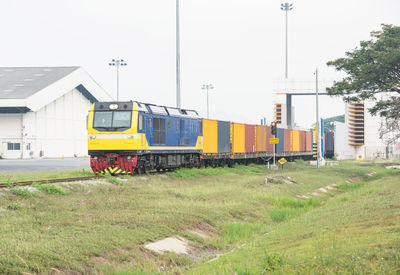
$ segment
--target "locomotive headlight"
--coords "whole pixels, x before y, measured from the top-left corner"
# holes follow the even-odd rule
[[[98,159],[97,155],[96,157],[95,155],[94,160],[97,161]]]
[[[129,162],[131,160],[131,156],[128,156],[127,159]]]
[[[109,107],[109,109],[114,110],[118,109],[118,104],[110,104]]]
[[[90,139],[96,139],[96,136],[94,135],[89,136]]]

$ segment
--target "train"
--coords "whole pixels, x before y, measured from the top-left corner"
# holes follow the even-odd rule
[[[266,125],[257,125],[201,118],[196,110],[182,109],[132,101],[124,102],[97,102],[93,104],[89,111],[87,122],[88,130],[88,153],[90,157],[90,166],[95,174],[125,175],[130,174],[141,174],[151,171],[162,171],[185,167],[191,168],[226,166],[230,167],[235,164],[264,163],[271,162],[274,152],[277,158],[284,157],[289,160],[297,158],[309,159],[313,158],[313,131],[277,128],[276,136],[280,142],[275,145],[269,144],[272,137],[271,127]]]

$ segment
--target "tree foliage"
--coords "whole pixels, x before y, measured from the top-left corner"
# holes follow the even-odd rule
[[[376,101],[376,103],[369,111],[374,115],[378,114],[383,117],[393,120],[400,120],[400,27],[396,26],[383,24],[381,30],[371,32],[371,39],[367,41],[361,41],[360,46],[346,53],[345,57],[334,60],[327,63],[328,66],[332,66],[339,71],[345,72],[347,76],[340,81],[335,82],[333,86],[327,89],[330,95],[344,96],[345,101],[362,101],[367,99]],[[384,96],[377,96],[381,92],[385,92]]]

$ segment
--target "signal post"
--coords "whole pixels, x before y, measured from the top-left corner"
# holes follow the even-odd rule
[[[277,125],[276,122],[272,122],[271,125],[271,133],[273,137],[274,138],[270,138],[270,144],[273,144],[273,165],[270,169],[277,170],[276,161],[276,149],[275,151],[276,144],[279,144],[279,140],[280,139],[276,138],[277,129]]]

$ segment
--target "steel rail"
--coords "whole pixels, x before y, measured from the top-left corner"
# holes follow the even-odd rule
[[[63,182],[70,182],[79,181],[83,180],[83,181],[87,180],[96,179],[102,178],[102,176],[96,176],[77,177],[71,178],[64,178],[52,179],[36,180],[28,181],[24,181],[9,183],[0,183],[0,188],[6,188],[12,186],[27,186],[31,185],[35,183],[44,184],[54,183]]]

